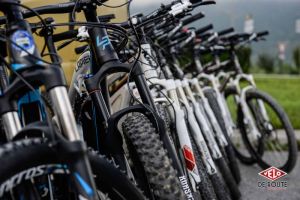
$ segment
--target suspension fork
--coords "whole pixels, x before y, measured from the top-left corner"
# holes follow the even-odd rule
[[[79,197],[94,200],[98,199],[96,189],[95,183],[94,181],[90,164],[88,160],[86,152],[87,150],[85,146],[81,141],[79,132],[78,131],[73,113],[66,88],[63,86],[59,86],[49,90],[49,94],[53,105],[54,111],[59,121],[64,134],[70,142],[79,142],[80,145],[78,147],[80,152],[82,152],[74,161],[73,159],[70,167],[75,180],[75,184],[79,190]]]
[[[174,112],[175,112],[173,117],[172,115],[173,120],[175,118],[176,129],[181,149],[183,153],[183,158],[184,156],[187,172],[188,172],[188,176],[192,185],[193,190],[196,191],[196,189],[201,181],[199,174],[199,172],[196,164],[191,141],[189,135],[184,112],[180,106],[180,103],[177,95],[176,88],[176,87],[167,90],[168,94],[170,98],[174,103],[173,102]],[[190,152],[191,154],[191,158],[188,158],[186,152]],[[194,161],[193,166],[190,165],[189,161]],[[173,86],[175,86],[175,82],[172,80],[168,80],[173,82]],[[173,114],[173,113],[172,109],[168,112]]]
[[[209,123],[206,118],[206,117],[202,112],[199,103],[197,103],[195,98],[192,92],[188,82],[187,79],[183,79],[185,80],[182,80],[182,86],[187,97],[191,102],[193,106],[195,115],[198,122],[201,128],[203,134],[208,144],[209,149],[211,150],[212,156],[215,159],[221,158],[222,156],[221,152],[217,143],[214,137],[213,133],[208,124]]]
[[[263,101],[259,99],[258,101],[258,105],[261,113],[264,119],[268,121],[269,120],[269,116],[268,115],[265,107]],[[256,89],[256,85],[254,79],[252,75],[247,75],[250,83],[252,86],[252,87]]]
[[[241,106],[242,111],[244,115],[244,123],[246,123],[250,129],[250,134],[252,135],[252,139],[254,140],[258,139],[262,136],[257,128],[257,127],[253,118],[249,107],[247,101],[247,92],[252,89],[255,89],[256,87],[254,80],[252,75],[243,74],[239,74],[234,81],[234,84],[239,94],[236,98]],[[263,102],[259,99],[258,102],[259,109],[264,119],[268,120],[269,118],[267,114],[266,109],[264,106]],[[239,83],[241,79],[247,80],[246,81],[250,84],[246,87],[241,89],[239,85]]]
[[[4,63],[1,62],[1,59],[0,61],[0,94],[4,93],[3,92],[7,87],[9,83],[8,78],[7,72],[6,71]]]
[[[220,108],[222,117],[223,117],[225,124],[226,129],[229,136],[232,136],[233,134],[233,129],[231,121],[231,116],[229,112],[228,106],[225,101],[224,96],[220,93],[219,88],[219,83],[217,78],[213,75],[203,75],[206,77],[211,81],[212,85],[213,88],[216,94],[216,99]]]
[[[182,84],[180,80],[176,80],[175,82],[176,84],[176,88],[179,98],[180,99],[187,110],[187,112],[188,122],[191,129],[191,134],[194,138],[197,145],[199,149],[202,154],[203,160],[207,170],[208,170],[208,174],[212,175],[213,174],[217,172],[217,170],[213,160],[211,156],[207,145],[200,128],[194,115],[194,112],[192,107],[190,106],[186,96],[182,87]]]
[[[249,107],[246,100],[246,95],[247,91],[252,89],[254,87],[251,85],[242,89],[240,99],[240,103],[242,110],[242,111],[244,115],[244,123],[246,123],[250,129],[250,133],[252,136],[252,138],[254,141],[259,139],[260,137],[261,139],[261,135],[257,127],[253,118]]]
[[[21,129],[21,123],[17,112],[15,111],[11,112],[8,112],[2,115],[2,120],[4,128],[6,135],[7,140],[10,141],[14,138]]]
[[[9,141],[11,141],[14,136],[21,130],[21,123],[19,119],[18,114],[17,112],[7,112],[1,116],[2,120],[2,124],[6,135],[6,139]],[[7,74],[4,65],[4,63],[0,62],[0,94],[2,94],[4,92],[8,85],[9,84]]]
[[[208,117],[210,122],[212,125],[212,127],[215,131],[216,138],[217,138],[221,146],[223,147],[228,145],[228,142],[224,135],[224,134],[220,126],[212,109],[211,108],[207,98],[206,98],[200,85],[197,79],[195,78],[194,77],[191,81],[192,86],[195,91],[195,92],[201,99],[203,103],[203,106],[204,110]]]
[[[138,73],[133,77],[136,84],[136,86],[140,95],[141,99],[142,99],[143,103],[148,104],[151,108],[153,110],[157,113],[157,111],[153,98],[151,94],[151,92],[147,83],[145,77],[142,73]],[[141,70],[140,65],[138,65],[137,67],[136,65],[137,70]]]

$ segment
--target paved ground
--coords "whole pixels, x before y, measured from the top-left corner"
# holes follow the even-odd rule
[[[292,172],[279,180],[282,181],[287,181],[287,189],[283,190],[273,190],[263,189],[258,187],[258,182],[266,181],[268,180],[258,175],[261,170],[257,165],[248,166],[241,164],[240,165],[242,176],[242,181],[240,185],[240,189],[243,195],[242,200],[300,200],[300,153],[298,153],[298,161],[296,166]]]

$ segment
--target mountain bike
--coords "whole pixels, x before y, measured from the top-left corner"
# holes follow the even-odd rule
[[[224,82],[221,86],[228,101],[231,97],[231,103],[235,102],[236,114],[236,127],[238,127],[245,145],[249,152],[245,153],[236,146],[236,151],[242,161],[249,164],[256,162],[264,169],[269,167],[274,166],[283,170],[289,172],[294,168],[297,158],[297,145],[294,130],[289,120],[287,115],[281,106],[267,93],[257,89],[253,76],[250,74],[245,74],[242,69],[237,56],[236,53],[237,46],[246,42],[258,41],[265,37],[268,33],[267,31],[254,34],[242,34],[234,35],[228,38],[230,57],[231,65],[234,71],[225,75],[220,73],[219,77],[225,78]],[[247,85],[242,84],[242,82],[247,83]],[[281,128],[283,130],[277,130]]]

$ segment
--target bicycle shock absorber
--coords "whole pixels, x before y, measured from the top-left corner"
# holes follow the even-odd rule
[[[213,174],[217,172],[217,170],[211,155],[210,154],[208,147],[201,131],[200,127],[199,127],[195,118],[193,108],[190,106],[186,96],[183,90],[181,81],[180,80],[176,80],[176,85],[179,96],[187,110],[187,115],[189,124],[191,128],[191,133],[195,140],[197,145],[201,151],[203,155],[202,154],[204,162],[204,163],[208,171],[208,174]]]
[[[71,167],[72,169],[72,173],[75,178],[75,183],[79,192],[79,199],[86,198],[95,200],[97,199],[96,188],[93,178],[91,168],[87,158],[86,151],[86,147],[80,141],[80,135],[78,131],[73,113],[66,89],[64,86],[60,86],[54,88],[49,91],[50,96],[53,103],[55,112],[60,122],[63,131],[69,141],[74,142],[80,142],[78,147],[81,154],[77,157],[75,161],[72,161]]]
[[[182,80],[182,84],[183,88],[193,105],[195,113],[196,118],[207,141],[212,153],[212,157],[215,158],[219,158],[222,156],[219,148],[215,140],[210,128],[209,129],[208,123],[206,120],[206,118],[202,112],[200,107],[198,103],[196,101],[195,97],[194,97],[189,85],[187,79]]]

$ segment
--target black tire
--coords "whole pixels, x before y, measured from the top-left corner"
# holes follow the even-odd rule
[[[232,199],[230,193],[230,192],[224,180],[219,173],[218,171],[217,173],[216,173],[209,175],[209,177],[211,181],[214,188],[214,190],[217,196],[218,200],[230,200]]]
[[[251,152],[249,152],[248,148],[242,136],[242,131],[240,125],[241,124],[243,123],[243,115],[239,107],[239,105],[236,105],[235,109],[236,115],[237,113],[236,125],[238,129],[238,130],[236,134],[240,134],[241,139],[238,144],[236,144],[233,142],[232,141],[232,146],[234,150],[236,155],[241,162],[247,165],[251,165],[257,162],[253,155],[251,155]],[[235,95],[238,95],[238,93],[235,87],[227,87],[224,92],[226,100],[227,100]],[[243,150],[239,150],[240,146],[243,146]]]
[[[216,99],[215,93],[213,89],[208,89],[204,91],[205,93],[205,95],[209,102],[210,106],[213,111],[225,137],[228,143],[228,145],[224,147],[225,152],[224,152],[229,164],[230,170],[236,182],[236,183],[240,183],[241,179],[241,175],[237,160],[236,154],[235,153],[229,136],[227,132],[224,120],[220,114],[221,112],[219,105]]]
[[[131,144],[128,146],[133,146],[137,156],[139,160],[142,164],[144,173],[146,177],[149,186],[152,193],[156,199],[164,199],[169,200],[180,199],[184,199],[184,195],[176,172],[172,166],[171,160],[169,159],[157,132],[152,124],[149,119],[142,114],[138,113],[133,113],[132,115],[126,118],[122,125],[124,136],[125,134]]]
[[[201,155],[195,143],[194,139],[190,135],[192,147],[194,154],[195,159],[201,181],[199,185],[199,189],[202,197],[204,200],[209,199],[217,199],[217,195],[214,189],[214,186],[213,185],[209,177],[206,169],[204,165],[202,160]],[[222,184],[219,183],[218,188],[215,188],[219,193],[218,196],[223,195],[221,196],[225,199],[230,199],[229,193],[226,194],[225,187],[222,187]],[[226,195],[227,195],[228,198],[226,198]]]
[[[258,129],[262,135],[262,138],[260,139],[258,147],[255,148],[249,140],[248,134],[242,134],[251,152],[255,157],[257,159],[257,163],[264,169],[274,166],[286,172],[289,172],[295,167],[297,159],[297,154],[298,150],[294,130],[291,124],[287,115],[282,108],[271,96],[264,92],[260,91],[256,89],[252,89],[247,91],[246,96],[246,100],[249,107],[256,123]],[[260,117],[261,115],[258,110],[255,106],[255,102],[257,102],[257,100],[261,100],[267,108],[267,113],[269,108],[276,116],[280,122],[284,130],[284,134],[281,133],[281,135],[286,137],[287,144],[282,144],[283,138],[277,139],[278,144],[277,145],[277,149],[270,149],[273,151],[279,150],[280,147],[284,152],[282,152],[282,156],[286,158],[285,161],[280,164],[277,162],[272,162],[268,160],[267,161],[268,157],[274,157],[268,152],[270,145],[267,147],[268,142],[271,143],[271,137],[272,131],[268,130],[267,125],[262,124],[267,124],[273,128],[273,132],[275,128],[271,121],[266,122]],[[243,122],[240,126],[244,133],[247,133]],[[260,150],[257,148],[264,148]],[[272,147],[275,147],[274,143]],[[287,156],[285,152],[289,154]],[[283,161],[283,158],[279,160]],[[275,136],[278,137],[279,134]]]
[[[34,167],[45,165],[51,165],[55,164],[64,165],[63,161],[58,160],[58,154],[62,154],[64,152],[59,152],[54,149],[44,139],[26,139],[3,145],[0,149],[0,159],[1,163],[5,163],[5,165],[0,165],[0,186],[14,176]],[[88,152],[88,157],[95,177],[95,181],[98,189],[105,194],[111,199],[137,199],[141,200],[145,198],[141,191],[122,173],[115,166],[102,156],[98,155],[94,152]],[[45,174],[41,175],[45,177]],[[47,169],[46,171],[50,173]]]
[[[216,159],[214,160],[226,184],[229,189],[232,199],[240,199],[241,197],[241,193],[235,180],[230,170],[224,157],[220,157],[222,158]]]

